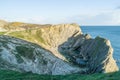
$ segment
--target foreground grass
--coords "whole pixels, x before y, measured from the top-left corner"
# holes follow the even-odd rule
[[[75,74],[71,75],[58,75],[54,76],[48,75],[41,75],[29,73],[21,73],[13,71],[0,70],[0,80],[120,80],[120,72],[111,73],[107,74],[99,74],[101,73],[98,74],[84,75]]]

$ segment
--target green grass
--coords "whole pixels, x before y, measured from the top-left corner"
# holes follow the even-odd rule
[[[6,33],[7,32],[0,32],[0,35],[2,35]]]
[[[34,48],[31,47],[30,46],[22,45],[21,46],[16,46],[16,50],[17,50],[17,52],[22,56],[27,57],[28,59],[32,59],[33,60],[34,59],[34,55],[33,55]],[[21,60],[21,59],[20,59]],[[21,62],[21,61],[20,62]]]
[[[50,75],[41,75],[29,73],[21,73],[13,71],[1,70],[0,71],[0,80],[120,80],[120,75],[119,77],[120,73],[120,72],[111,73],[107,74],[98,73],[89,75],[81,75],[77,74],[69,75],[58,75],[54,76]]]
[[[33,42],[38,41],[40,43],[45,44],[45,41],[43,37],[42,38],[42,33],[40,29],[36,29],[38,30],[32,30],[18,31],[12,32],[7,35],[11,36],[15,36],[14,37],[23,39]]]

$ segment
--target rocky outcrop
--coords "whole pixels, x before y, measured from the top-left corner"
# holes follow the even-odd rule
[[[71,40],[71,39],[59,46],[59,51],[65,56],[66,56],[67,59],[74,64],[76,64],[81,67],[86,67],[88,69],[86,73],[90,73],[103,72],[107,73],[108,72],[113,72],[118,70],[118,68],[115,61],[114,60],[112,56],[113,54],[113,48],[111,46],[110,41],[100,37],[97,37],[94,39],[91,38],[90,35],[83,35],[79,36],[73,38],[76,40],[72,41]]]
[[[48,25],[29,25],[24,23],[24,25],[19,24],[15,29],[11,29],[9,22],[8,28],[10,28],[10,29],[5,29],[8,31],[4,34],[9,36],[0,36],[0,42],[1,46],[0,47],[1,49],[0,54],[0,58],[2,62],[0,64],[2,69],[10,69],[20,71],[30,72],[42,74],[63,74],[82,73],[87,73],[106,72],[111,72],[118,71],[118,68],[115,61],[112,56],[113,54],[113,48],[112,48],[109,40],[99,37],[94,38],[93,40],[89,34],[83,34],[78,24],[66,24],[52,25],[46,24]],[[39,45],[32,44],[35,43]],[[8,56],[6,58],[5,54],[6,55]],[[11,36],[15,36],[13,37],[9,37]],[[5,65],[4,63],[5,60]]]
[[[58,50],[58,46],[66,41],[67,41],[68,38],[72,36],[74,36],[81,35],[82,33],[81,28],[80,30],[79,25],[75,24],[60,24],[56,25],[42,25],[34,29],[33,28],[33,27],[28,28],[30,29],[26,29],[23,31],[24,30],[20,31],[15,31],[15,30],[13,31],[10,30],[10,32],[8,29],[7,33],[4,34],[7,35],[12,36],[22,39],[38,44],[44,48],[50,50],[52,53],[53,54],[59,58],[63,60],[65,60],[65,57],[60,54]],[[17,30],[22,27],[20,25],[18,29],[15,29]]]
[[[50,51],[44,49],[38,45],[33,43],[28,42],[17,38],[6,36],[0,36],[0,68],[2,69],[6,69],[18,71],[23,72],[29,72],[41,74],[53,74],[51,75],[64,74],[62,75],[67,74],[75,73],[79,72],[84,71],[87,69],[85,68],[81,68],[64,61],[58,58],[53,55],[52,54]]]

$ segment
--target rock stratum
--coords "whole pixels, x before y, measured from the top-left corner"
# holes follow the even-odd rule
[[[113,58],[113,49],[109,40],[102,38],[98,36],[94,39],[88,34],[83,34],[81,30],[79,25],[75,24],[62,24],[54,25],[48,24],[44,25],[32,24],[17,22],[12,22],[0,21],[0,69],[14,70],[16,71],[25,72],[29,72],[41,74],[60,75],[70,74],[77,73],[83,74],[98,73],[104,72],[105,73],[118,71],[119,70],[115,60]]]

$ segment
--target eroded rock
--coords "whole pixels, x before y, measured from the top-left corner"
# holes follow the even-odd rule
[[[70,45],[69,42],[70,41],[63,43],[63,44],[59,46],[59,50],[62,54],[63,52],[64,57],[65,55],[66,57],[69,61],[74,63],[75,64],[79,65],[80,67],[84,67],[88,68],[87,74],[88,73],[104,72],[106,72],[104,73],[118,71],[118,68],[115,61],[112,56],[113,56],[113,48],[111,46],[110,41],[100,37],[95,37],[97,38],[93,39],[89,37],[86,38],[86,34],[84,37],[83,34],[81,38],[80,36],[78,40],[77,38],[76,42],[73,41],[74,45],[73,43],[72,46],[69,48],[65,46]]]
[[[82,73],[87,73],[106,72],[111,72],[118,71],[118,68],[114,59],[113,58],[113,49],[111,45],[109,40],[99,37],[94,38],[93,40],[89,34],[83,34],[78,24],[69,24],[49,25],[30,25],[23,23],[19,23],[19,26],[14,29],[7,29],[6,28],[7,32],[5,35],[10,35],[8,36],[0,36],[0,60],[1,60],[0,64],[0,68],[2,69],[6,69],[15,70],[23,72],[31,72],[41,74],[54,74],[52,75],[63,74]],[[9,27],[10,23],[6,27],[11,28],[11,26]],[[10,37],[10,36],[14,36],[15,37]]]
[[[25,41],[17,38],[6,36],[0,36],[0,45],[1,43],[0,48],[0,69],[5,69],[18,71],[23,72],[29,72],[41,74],[47,74],[56,75],[61,74],[61,75],[74,73],[78,73],[82,71],[86,71],[86,68],[81,68],[77,66],[73,65],[72,65],[68,62],[66,62],[56,57],[48,50],[43,49],[43,48],[36,44]]]

